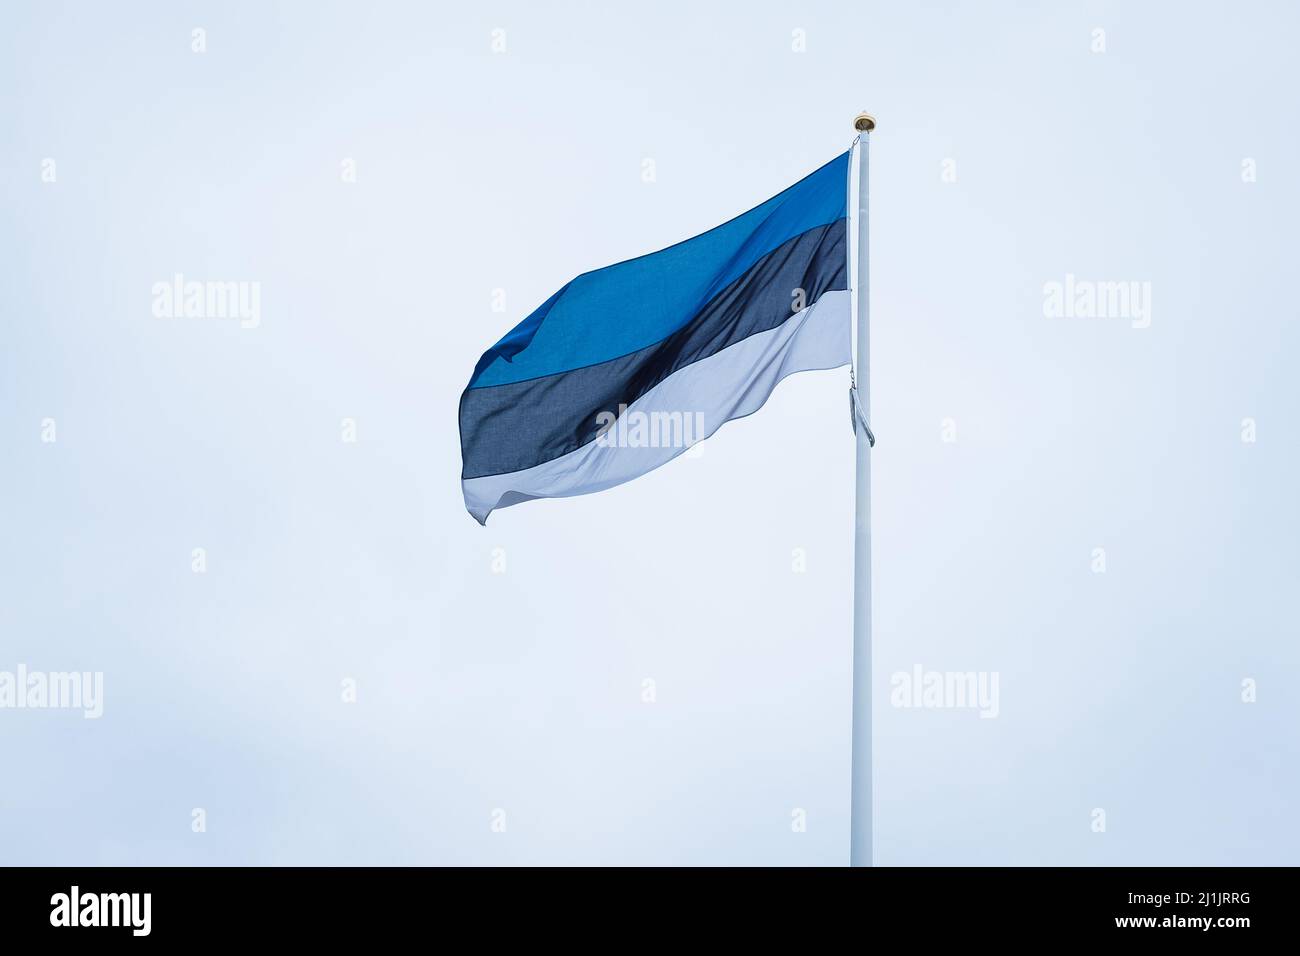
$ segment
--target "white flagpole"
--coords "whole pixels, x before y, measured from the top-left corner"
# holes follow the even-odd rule
[[[850,188],[855,254],[850,258],[856,350],[851,405],[856,441],[855,532],[854,559],[854,629],[853,652],[850,835],[850,866],[873,866],[872,693],[870,479],[870,450],[875,441],[868,424],[870,379],[869,292],[869,134],[875,127],[874,117],[861,112],[853,123],[859,134],[852,157],[856,161],[850,174],[856,188]]]

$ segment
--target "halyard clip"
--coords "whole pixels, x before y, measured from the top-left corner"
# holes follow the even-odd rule
[[[865,431],[870,447],[874,447],[876,440],[861,405],[855,385],[851,385],[849,390],[851,423],[856,436],[857,431],[857,423],[860,421]]]

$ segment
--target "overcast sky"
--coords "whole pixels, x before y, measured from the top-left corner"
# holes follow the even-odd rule
[[[876,859],[881,864],[1245,864],[1297,859],[1297,398],[1295,55],[1296,13],[1279,4],[1117,4],[662,3],[318,4],[26,4],[7,11],[0,67],[3,305],[0,339],[0,671],[102,672],[103,711],[0,709],[0,863],[845,863],[848,850],[852,461],[845,369],[788,379],[763,409],[656,472],[598,496],[523,504],[476,525],[460,501],[456,403],[480,353],[573,275],[693,236],[762,201],[849,147],[858,109],[878,115],[872,158]],[[898,707],[890,692],[916,670],[997,678],[997,707]],[[257,313],[204,319],[158,308],[156,285],[184,281],[256,283]],[[1115,313],[1060,315],[1050,285],[1133,292]]]

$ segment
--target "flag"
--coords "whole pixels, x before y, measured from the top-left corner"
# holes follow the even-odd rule
[[[770,199],[716,228],[661,250],[581,275],[560,289],[481,357],[459,404],[463,491],[467,510],[482,524],[493,510],[536,498],[573,496],[608,489],[662,465],[730,420],[756,412],[781,380],[794,372],[838,367],[850,362],[850,303],[846,247],[849,153],[843,154]]]

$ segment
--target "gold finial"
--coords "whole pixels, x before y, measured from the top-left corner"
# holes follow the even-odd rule
[[[876,123],[875,119],[870,113],[862,112],[855,117],[854,124],[854,128],[860,132],[869,132],[875,129]]]

